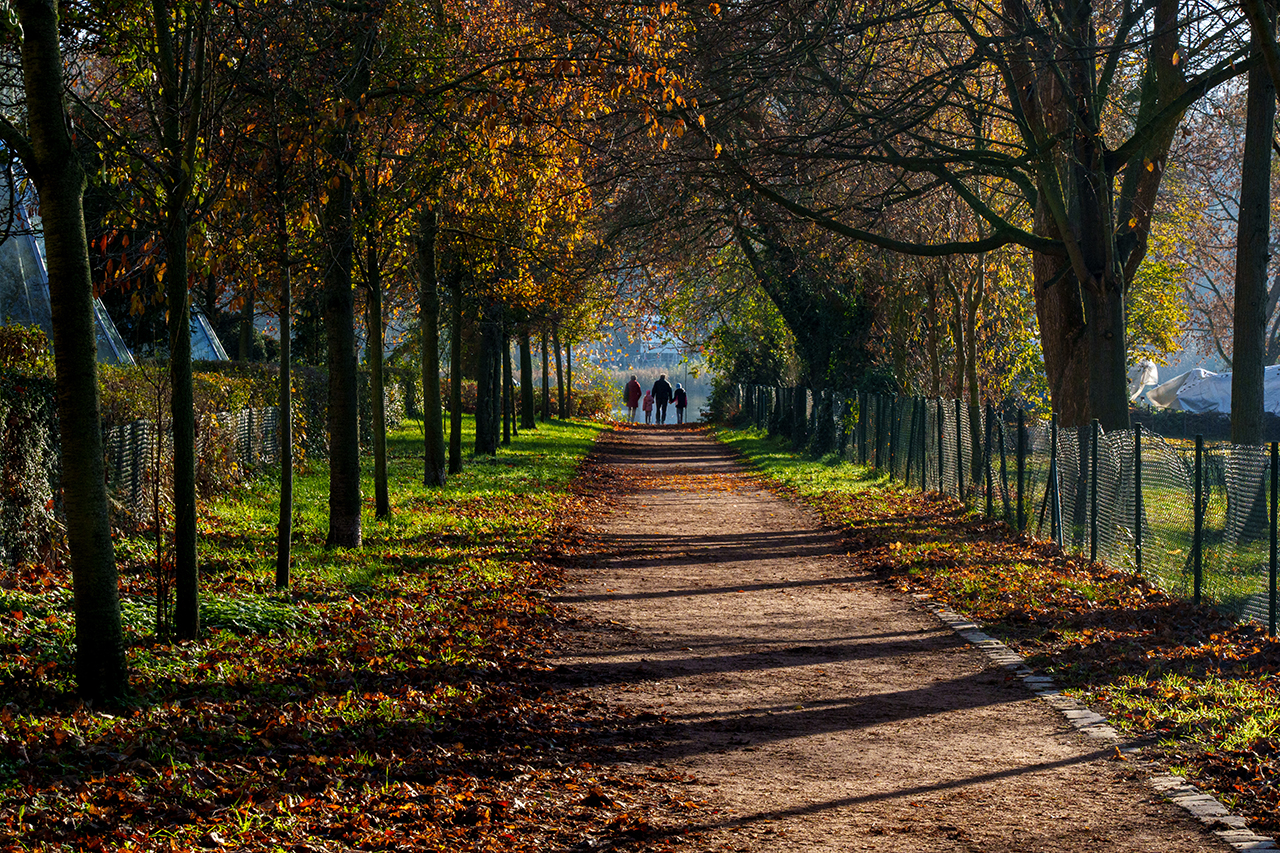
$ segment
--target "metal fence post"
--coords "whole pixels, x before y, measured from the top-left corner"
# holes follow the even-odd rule
[[[1268,635],[1274,637],[1276,633],[1277,613],[1277,559],[1278,555],[1277,526],[1277,517],[1278,495],[1280,495],[1280,443],[1273,441],[1270,446],[1270,540],[1268,606]]]
[[[137,512],[142,502],[143,474],[143,433],[141,421],[133,421],[130,426],[130,444],[131,448],[130,471],[130,505],[132,511]]]
[[[1193,549],[1193,602],[1197,605],[1201,603],[1202,593],[1202,571],[1203,567],[1202,550],[1203,506],[1202,498],[1203,490],[1203,451],[1204,443],[1202,434],[1197,434],[1195,438],[1194,483],[1194,522],[1192,551]]]
[[[885,468],[888,462],[891,451],[891,430],[892,398],[882,395],[880,440],[877,456],[877,467],[881,469]]]
[[[1135,425],[1134,436],[1134,470],[1135,492],[1134,498],[1135,516],[1134,520],[1135,542],[1135,572],[1141,575],[1142,567],[1142,543],[1144,508],[1143,503],[1142,480],[1142,455],[1141,442],[1142,426],[1140,422]]]
[[[986,515],[989,520],[994,515],[993,502],[993,486],[994,486],[991,461],[992,457],[992,428],[994,407],[989,401],[985,410],[986,415],[985,434],[984,465],[986,477]]]
[[[897,410],[897,395],[889,397],[889,404],[888,427],[887,433],[888,439],[888,449],[887,453],[888,459],[889,482],[892,483],[894,478],[895,459],[896,455],[895,438],[895,433]]]
[[[1025,531],[1026,525],[1026,510],[1024,497],[1025,477],[1026,443],[1025,411],[1020,407],[1018,411],[1017,427],[1018,431],[1017,440],[1017,458],[1016,462],[1017,476],[1017,513],[1016,520],[1017,528],[1020,533]]]
[[[1014,514],[1010,499],[1010,494],[1008,472],[1006,438],[1004,423],[998,413],[993,408],[994,424],[993,428],[996,433],[1000,458],[1000,469],[999,488],[1001,493],[1003,517],[1006,523],[1014,519]]]
[[[917,414],[916,399],[913,395],[912,397],[906,398],[910,400],[910,425],[906,435],[908,435],[906,464],[904,478],[907,485],[911,484],[912,467],[915,458],[916,426]]]
[[[1054,413],[1051,418],[1051,439],[1049,477],[1048,487],[1050,494],[1051,531],[1054,542],[1061,548],[1063,540],[1061,526],[1061,519],[1060,496],[1058,485],[1057,456],[1058,440],[1057,414]]]
[[[866,394],[859,390],[856,395],[857,415],[854,438],[857,457],[860,465],[865,465],[865,445],[864,441],[865,435]]]
[[[886,422],[887,408],[885,396],[877,393],[878,407],[877,429],[875,453],[875,468],[883,469],[886,452],[884,438],[886,434]]]
[[[1098,446],[1100,435],[1100,424],[1097,419],[1093,419],[1091,425],[1091,440],[1089,470],[1088,474],[1089,478],[1091,503],[1090,514],[1090,562],[1097,562],[1098,495]]]
[[[864,435],[864,446],[865,464],[869,467],[875,469],[875,463],[876,445],[879,422],[879,395],[872,393],[870,398]]]
[[[871,431],[874,427],[875,397],[872,393],[871,395],[864,395],[865,401],[865,407],[861,415],[862,434],[861,439],[861,449],[862,465],[870,466],[872,457],[871,438]]]
[[[945,493],[944,462],[944,448],[943,399],[939,396],[937,399],[937,440],[939,493]]]
[[[962,402],[957,397],[954,402],[956,425],[957,476],[958,488],[958,496],[962,503],[966,501],[966,494],[964,474],[965,463],[962,440],[963,432],[961,422]]]
[[[928,469],[927,450],[927,398],[920,396],[918,408],[920,452],[920,463],[921,489],[922,493],[927,492],[927,473]]]

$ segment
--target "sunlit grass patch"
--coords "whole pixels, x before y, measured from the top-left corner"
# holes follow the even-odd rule
[[[789,440],[779,436],[769,436],[765,431],[757,429],[734,429],[720,428],[714,434],[719,440],[743,454],[758,472],[796,490],[802,495],[818,495],[833,492],[862,492],[871,485],[887,482],[887,475],[846,460],[833,453],[817,459],[809,458],[795,452]]]
[[[1125,730],[1134,733],[1156,732],[1166,739],[1178,738],[1205,750],[1235,750],[1248,748],[1260,740],[1273,737],[1280,728],[1280,705],[1275,678],[1247,679],[1210,675],[1196,678],[1179,673],[1126,675],[1113,684],[1097,689],[1092,695],[1110,706],[1112,719]]]

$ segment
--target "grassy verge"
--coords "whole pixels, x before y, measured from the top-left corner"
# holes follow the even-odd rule
[[[949,498],[895,488],[874,472],[838,459],[805,459],[791,452],[786,443],[754,431],[720,430],[718,437],[747,457],[774,488],[815,508],[829,522],[847,529],[854,558],[899,588],[929,594],[975,619],[1066,688],[1106,713],[1123,733],[1149,743],[1150,753],[1214,792],[1246,816],[1261,831],[1280,834],[1280,645],[1254,622],[1234,623],[1210,607],[1198,607],[1168,594],[1144,578],[1061,553],[1051,545],[1020,537],[1002,523],[987,521]]]
[[[347,551],[325,550],[327,471],[318,465],[298,478],[294,584],[285,595],[273,591],[276,489],[267,477],[201,508],[204,639],[170,644],[154,637],[152,545],[146,536],[120,534],[119,545],[134,694],[116,708],[87,708],[71,696],[71,629],[66,577],[57,572],[16,575],[0,595],[0,835],[33,850],[308,849],[518,850],[568,846],[587,836],[639,850],[661,835],[649,822],[664,814],[662,772],[604,776],[592,763],[587,734],[617,723],[586,699],[552,691],[540,662],[557,626],[546,598],[560,574],[545,558],[548,546],[585,502],[570,485],[600,426],[554,422],[522,435],[495,459],[474,459],[442,490],[421,487],[421,435],[415,422],[390,437],[392,516],[372,518],[372,482],[366,482],[365,548]]]

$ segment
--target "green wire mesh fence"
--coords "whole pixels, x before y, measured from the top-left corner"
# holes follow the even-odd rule
[[[1141,426],[1107,433],[1098,426],[1059,428],[1055,418],[1038,418],[1018,409],[971,406],[958,400],[864,393],[848,397],[778,386],[736,386],[736,410],[756,427],[790,438],[795,444],[885,471],[892,483],[946,494],[1033,537],[1055,541],[1065,549],[1143,575],[1172,594],[1207,601],[1232,614],[1276,626],[1277,506],[1280,476],[1278,445],[1248,446],[1164,438]]]

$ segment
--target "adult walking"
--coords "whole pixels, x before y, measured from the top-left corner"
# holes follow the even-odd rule
[[[685,423],[685,412],[688,402],[687,397],[687,393],[680,383],[676,383],[673,397],[677,416],[677,424],[681,424]]]
[[[661,424],[665,423],[667,408],[673,396],[673,390],[671,384],[667,381],[666,374],[661,374],[652,389],[655,406],[656,423]]]
[[[628,418],[633,423],[636,419],[636,414],[640,401],[642,393],[641,387],[635,375],[632,375],[624,390],[624,397],[628,411]]]

